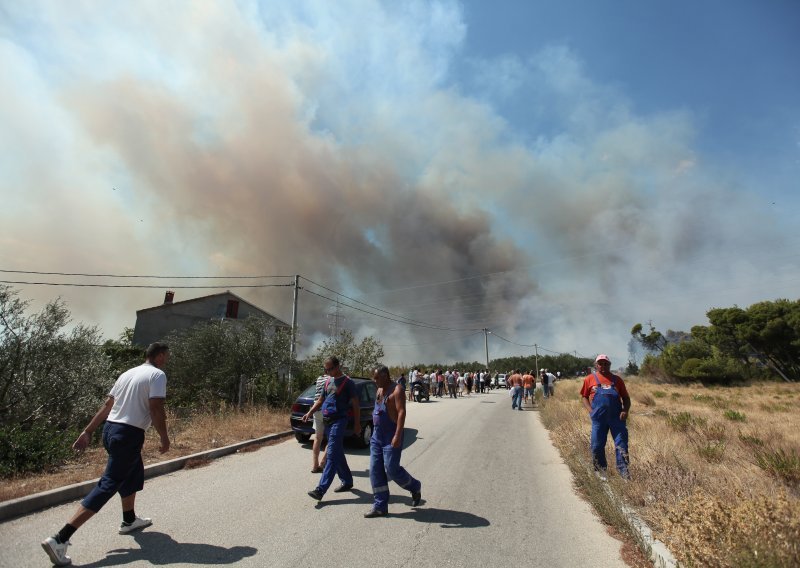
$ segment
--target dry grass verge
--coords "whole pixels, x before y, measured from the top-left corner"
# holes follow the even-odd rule
[[[289,411],[265,408],[251,408],[241,412],[225,411],[216,414],[204,413],[180,419],[173,414],[168,415],[168,425],[172,444],[169,453],[163,454],[158,453],[158,437],[152,427],[148,432],[143,452],[144,463],[148,465],[288,430],[289,426]],[[76,456],[66,464],[50,472],[0,479],[0,502],[97,478],[103,473],[107,456],[101,444],[98,431],[95,435],[95,444],[83,454]],[[192,464],[196,467],[204,464]]]
[[[784,567],[800,565],[800,415],[797,408],[800,398],[797,390],[786,384],[763,383],[746,386],[707,388],[701,385],[679,386],[650,383],[634,378],[626,380],[633,402],[629,426],[632,482],[626,483],[613,475],[610,480],[613,488],[651,526],[657,539],[664,541],[684,566],[720,567]],[[589,470],[589,444],[590,422],[579,401],[580,380],[560,381],[555,398],[544,401],[541,417],[576,478],[579,487],[607,522],[621,527],[625,524],[595,486],[598,482]],[[613,465],[613,441],[606,448]]]

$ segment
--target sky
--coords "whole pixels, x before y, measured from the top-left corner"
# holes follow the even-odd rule
[[[0,0],[0,224],[0,274],[35,311],[60,296],[76,322],[98,326],[109,339],[135,324],[135,311],[161,304],[166,289],[176,290],[175,302],[229,289],[288,322],[292,313],[292,275],[302,275],[298,304],[301,355],[315,349],[336,323],[362,337],[373,335],[385,345],[387,364],[485,360],[483,328],[489,329],[489,358],[564,351],[590,357],[602,351],[624,367],[632,325],[650,322],[663,332],[705,324],[708,309],[796,297],[800,276],[800,236],[795,224],[800,174],[800,1],[706,1],[434,1],[18,2]],[[107,287],[54,286],[30,283],[101,284]],[[146,278],[94,277],[92,273]]]

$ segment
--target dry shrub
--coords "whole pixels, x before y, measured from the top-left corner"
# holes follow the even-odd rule
[[[777,388],[786,388],[770,383],[711,389],[696,385],[656,385],[640,381],[626,381],[634,402],[629,422],[632,481],[622,484],[615,475],[610,478],[610,485],[652,528],[656,537],[665,542],[684,566],[768,567],[798,566],[798,516],[800,512],[800,413],[777,413],[773,397]],[[593,495],[589,448],[590,421],[571,391],[580,389],[579,383],[564,383],[555,399],[550,399],[540,414],[554,441],[573,472],[577,486],[607,522],[616,524],[610,506]],[[726,419],[723,411],[726,407],[747,408],[746,422]],[[642,395],[654,396],[655,389],[668,394],[658,397],[658,408],[647,407],[639,401]],[[609,465],[613,464],[613,443],[608,440]]]
[[[172,444],[169,453],[160,455],[158,434],[153,429],[149,429],[143,451],[143,460],[147,465],[272,434],[289,430],[289,411],[264,407],[251,407],[241,411],[225,409],[212,413],[192,413],[168,410],[168,428]],[[0,480],[0,502],[96,478],[102,474],[108,457],[100,444],[94,446],[53,472],[15,477]]]
[[[639,394],[635,397],[635,401],[645,406],[655,406],[656,403],[654,397],[646,393],[641,393],[643,394]]]
[[[764,496],[752,499],[737,491],[736,499],[731,500],[715,497],[698,489],[690,498],[684,500],[667,515],[664,531],[669,537],[674,551],[690,565],[711,567],[752,566],[788,567],[800,565],[800,508],[784,494],[769,498]]]

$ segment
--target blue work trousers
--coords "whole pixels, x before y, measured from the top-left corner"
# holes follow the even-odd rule
[[[326,459],[325,464],[317,490],[324,495],[327,490],[333,482],[334,475],[338,475],[342,483],[346,485],[353,485],[353,479],[351,471],[348,465],[344,451],[344,435],[347,423],[347,418],[343,417],[332,422],[326,425],[326,433],[328,441]]]
[[[611,432],[615,445],[617,470],[623,478],[629,477],[628,466],[628,432],[626,422],[619,418],[619,411],[615,410],[602,412],[593,411],[591,417],[592,421],[591,436],[591,450],[595,469],[607,470],[607,463],[605,451],[608,432]]]
[[[422,484],[410,475],[400,464],[402,448],[394,448],[391,444],[383,445],[373,438],[370,444],[370,479],[374,496],[374,510],[388,512],[388,505],[390,494],[388,484],[390,480],[395,482],[402,488],[412,492],[419,492]]]

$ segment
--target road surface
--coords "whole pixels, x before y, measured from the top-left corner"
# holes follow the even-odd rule
[[[409,404],[403,465],[422,482],[423,502],[412,509],[410,496],[393,483],[389,517],[364,520],[363,514],[371,508],[368,450],[346,449],[355,480],[355,492],[337,494],[330,491],[320,504],[305,494],[315,487],[318,475],[310,473],[310,445],[302,446],[293,440],[220,459],[207,466],[150,479],[137,499],[137,515],[153,517],[154,525],[137,534],[125,536],[116,534],[121,517],[118,499],[110,503],[73,536],[69,553],[77,567],[230,565],[260,567],[493,567],[540,566],[544,567],[623,566],[619,542],[611,537],[589,507],[572,489],[570,473],[551,444],[535,410],[513,411],[506,390],[455,400],[446,398]],[[0,566],[18,568],[50,565],[38,542],[60,529],[76,508],[73,503],[0,524]]]

